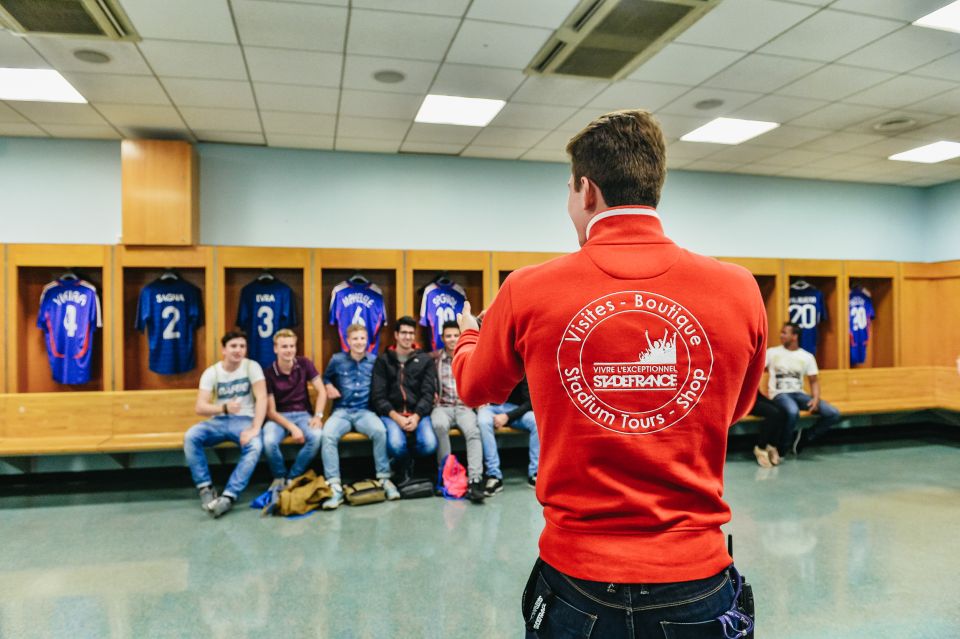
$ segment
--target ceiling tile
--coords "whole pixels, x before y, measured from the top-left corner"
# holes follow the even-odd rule
[[[559,27],[578,3],[578,0],[524,0],[520,2],[513,0],[474,0],[466,17],[471,19],[547,28],[553,30]]]
[[[8,105],[25,117],[37,124],[104,125],[104,119],[88,104],[78,104],[39,102],[29,102],[9,101]]]
[[[121,0],[121,4],[141,37],[150,38],[207,42],[236,43],[236,36],[229,7],[227,0],[164,0],[160,2],[153,0]]]
[[[691,90],[685,86],[624,80],[613,84],[590,101],[588,106],[613,110],[633,108],[640,108],[650,111],[656,111]]]
[[[760,49],[764,53],[830,62],[902,27],[902,22],[829,10],[820,12],[794,27]]]
[[[916,75],[946,79],[960,82],[960,52],[958,52],[941,58],[911,71],[912,74]]]
[[[201,129],[225,131],[256,132],[261,132],[260,121],[256,110],[226,109],[187,107],[179,110],[188,126],[192,129]]]
[[[755,164],[748,164],[740,166],[735,170],[739,173],[743,173],[756,175],[775,176],[783,172],[787,168],[778,166],[772,166],[761,163],[757,163]]]
[[[440,64],[432,62],[351,55],[346,58],[343,81],[343,88],[348,89],[403,93],[425,95]],[[372,77],[379,70],[396,70],[406,75],[404,81],[390,84],[379,82]]]
[[[64,73],[65,78],[90,102],[169,105],[170,101],[161,85],[154,76],[139,76],[104,74],[78,73]]]
[[[945,92],[955,87],[955,83],[944,80],[902,75],[858,93],[848,97],[843,101],[851,103],[891,108],[898,108]]]
[[[564,152],[546,151],[547,150],[532,149],[521,156],[521,160],[569,164],[570,159]]]
[[[760,98],[762,94],[736,91],[729,91],[715,88],[699,87],[690,91],[660,110],[663,114],[682,115],[693,117],[708,117],[713,118],[722,116]],[[723,105],[706,110],[698,109],[695,105],[700,101],[718,99],[723,101]]]
[[[490,123],[494,126],[525,128],[553,129],[570,118],[578,110],[573,107],[567,107],[508,103]]]
[[[881,39],[841,59],[840,62],[851,65],[900,72],[905,72],[960,50],[960,35],[953,33],[921,27],[908,26]]]
[[[659,123],[666,138],[679,138],[716,118],[712,115],[704,115],[697,117],[660,113],[656,113],[655,118]]]
[[[817,161],[816,166],[818,169],[831,171],[836,170],[842,171],[856,168],[872,162],[870,158],[848,154],[839,154]]]
[[[293,113],[273,111],[261,111],[261,115],[264,129],[268,135],[300,135],[330,137],[334,135],[336,124],[336,117],[332,115],[318,114]]]
[[[409,142],[452,143],[464,145],[470,142],[480,131],[480,127],[474,127],[447,125],[415,123],[410,129],[406,139]]]
[[[348,12],[346,8],[281,2],[264,2],[256,0],[231,0],[242,45],[331,52],[340,54],[343,50]]]
[[[666,152],[668,158],[684,161],[691,161],[703,159],[716,153],[724,149],[724,145],[695,142],[676,141],[668,145]]]
[[[790,83],[819,68],[821,64],[816,62],[766,55],[753,54],[742,59],[704,83],[705,86],[762,93],[771,92],[786,84]]]
[[[337,129],[337,137],[377,139],[399,143],[402,142],[411,125],[411,120],[406,120],[358,117],[346,117],[341,115],[338,120]]]
[[[141,105],[117,104],[99,103],[95,105],[98,111],[114,126],[126,128],[135,127],[180,129],[185,126],[177,111],[171,106]]]
[[[49,137],[51,136],[35,125],[29,123],[7,122],[0,122],[0,136],[33,137]]]
[[[256,105],[254,101],[249,82],[241,81],[202,79],[160,78],[164,86],[175,104],[179,107],[208,107],[234,109],[255,109]],[[219,130],[215,128],[210,130]]]
[[[831,8],[871,15],[881,16],[900,20],[906,22],[911,22],[948,4],[950,0],[836,0]]]
[[[798,147],[806,150],[833,153],[844,153],[875,142],[885,139],[885,136],[874,134],[854,133],[844,132],[832,132],[827,135],[803,144]]]
[[[739,163],[731,162],[724,162],[714,161],[710,159],[697,160],[690,163],[685,166],[683,170],[696,171],[721,172],[722,173],[730,172],[734,169],[739,166]]]
[[[441,67],[439,72],[430,89],[430,93],[444,95],[449,95],[507,100],[525,80],[526,76],[519,70],[445,63]]]
[[[699,84],[744,56],[743,52],[684,44],[673,42],[665,47],[652,58],[644,63],[627,78],[631,80],[680,84],[692,86]]]
[[[901,110],[896,111],[886,111],[882,116],[854,124],[848,125],[847,130],[850,132],[858,132],[868,134],[873,134],[877,132],[872,127],[879,121],[885,121],[895,119],[901,119],[905,118],[914,120],[919,127],[926,127],[945,119],[943,115],[932,114],[913,111]],[[904,136],[910,133],[916,133],[917,130],[910,132],[904,132]]]
[[[886,159],[891,155],[915,148],[920,145],[916,140],[902,137],[897,137],[882,140],[860,147],[851,151],[852,154],[870,157],[877,159]],[[903,165],[900,163],[893,164],[884,164],[883,166],[892,169]]]
[[[801,127],[788,124],[783,125],[744,143],[748,145],[758,144],[762,146],[782,148],[784,149],[796,147],[809,141],[818,139],[830,134],[830,131],[823,129]]]
[[[518,148],[527,149],[535,145],[551,132],[547,130],[524,128],[517,128],[490,126],[481,131],[472,142],[473,145],[507,148]]]
[[[565,152],[566,146],[572,137],[571,133],[557,130],[547,135],[537,142],[534,148],[544,150],[555,151],[559,150]]]
[[[874,107],[838,103],[834,103],[795,119],[790,123],[800,126],[837,130],[882,116],[888,110]]]
[[[581,107],[590,101],[599,93],[609,86],[609,82],[575,78],[530,76],[511,98],[513,102]]]
[[[9,123],[29,123],[26,119],[12,108],[4,103],[0,102],[0,122]]]
[[[817,8],[769,0],[724,0],[676,39],[681,43],[695,44],[747,51],[752,51],[815,12]]]
[[[670,172],[681,169],[691,162],[688,160],[680,160],[672,158],[668,154],[665,165]]]
[[[0,28],[0,65],[11,68],[49,68],[49,64],[29,45],[27,39],[15,36]]]
[[[434,154],[449,155],[458,155],[464,148],[464,144],[417,142],[407,141],[401,146],[400,151],[410,153]]]
[[[340,115],[362,117],[403,119],[408,121],[412,120],[418,111],[423,99],[422,95],[363,91],[344,89],[340,101]]]
[[[399,149],[400,145],[400,141],[394,141],[371,139],[342,137],[338,136],[336,142],[335,148],[339,151],[369,152],[388,153],[396,153]]]
[[[351,14],[347,47],[348,54],[356,54],[389,57],[397,57],[435,61],[442,61],[460,23],[458,18],[378,11],[353,10]]]
[[[449,62],[521,69],[525,68],[552,32],[547,29],[465,20],[460,29],[447,56]]]
[[[778,90],[779,94],[806,98],[830,100],[839,100],[869,87],[891,79],[893,74],[885,72],[840,65],[828,65]]]
[[[353,0],[352,6],[356,9],[376,9],[393,11],[462,17],[471,0]]]
[[[247,73],[240,47],[236,45],[229,45],[151,40],[146,40],[137,45],[157,75],[171,77],[189,77],[240,80],[247,80]],[[201,59],[203,64],[197,64]]]
[[[460,155],[466,157],[514,160],[518,159],[524,152],[525,148],[510,148],[486,146],[470,145]]]
[[[336,114],[340,97],[339,89],[258,82],[253,85],[259,109],[263,110],[297,112]]]
[[[585,108],[579,110],[557,127],[556,128],[557,132],[567,134],[568,139],[573,134],[578,132],[595,119],[611,111],[611,109],[603,108]]]
[[[334,138],[326,136],[313,136],[281,134],[272,134],[267,132],[266,136],[268,145],[272,147],[305,149],[330,150],[334,149]]]
[[[763,160],[775,154],[782,153],[782,149],[771,147],[737,145],[722,145],[726,147],[708,156],[710,161],[729,162],[738,164],[755,163]]]
[[[301,85],[336,87],[340,86],[342,55],[329,53],[306,51],[297,51],[246,46],[244,48],[252,81],[282,83]]]
[[[764,159],[764,162],[770,165],[775,165],[791,167],[796,166],[807,165],[830,156],[828,153],[810,151],[795,149],[787,149],[779,152]]]
[[[72,71],[132,75],[150,75],[151,71],[135,45],[127,42],[114,42],[102,40],[87,40],[37,36],[30,38],[31,44],[60,72]],[[74,57],[73,52],[79,49],[92,49],[110,56],[110,61],[102,64],[84,62]]]
[[[960,117],[953,117],[955,118],[943,119],[939,121],[917,129],[903,133],[900,137],[904,139],[911,139],[923,142],[932,142],[942,140],[960,141]]]
[[[948,115],[955,115],[960,114],[960,88],[917,102],[909,105],[909,109],[929,113]]]
[[[772,95],[768,95],[742,107],[737,108],[730,113],[731,117],[769,121],[784,123],[829,104],[827,101]]]
[[[229,143],[236,144],[259,145],[265,144],[265,137],[260,133],[225,131],[203,130],[193,130],[199,142]]]

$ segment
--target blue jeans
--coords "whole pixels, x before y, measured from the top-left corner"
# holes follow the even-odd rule
[[[380,417],[387,432],[387,449],[395,468],[399,470],[406,468],[410,460],[407,433],[392,419],[386,416]],[[414,456],[420,457],[434,454],[439,444],[429,416],[421,417],[413,434],[415,438]]]
[[[493,419],[494,415],[509,413],[518,407],[510,402],[498,405],[486,405],[479,408],[477,412],[481,435],[484,459],[487,475],[501,480],[503,475],[500,469],[500,462],[495,435],[494,423]],[[519,419],[507,424],[511,427],[529,431],[529,453],[528,476],[534,476],[538,473],[539,449],[539,441],[535,417],[533,411],[528,411]]]
[[[577,579],[565,575],[542,561],[538,570],[536,566],[524,592],[522,609],[527,628],[526,638],[663,639],[721,639],[738,636],[734,631],[743,628],[743,624],[727,628],[728,636],[719,617],[735,606],[735,588],[728,570],[708,578],[693,581],[655,584],[612,584]]]
[[[213,417],[190,428],[184,435],[184,452],[195,485],[200,488],[212,485],[209,469],[204,449],[228,441],[238,444],[241,432],[252,425],[252,417],[232,415],[222,416]],[[257,435],[241,448],[241,457],[236,467],[232,473],[222,494],[236,499],[249,482],[260,456],[263,445],[261,436]]]
[[[782,450],[790,450],[796,432],[798,419],[800,410],[805,410],[812,397],[804,393],[780,393],[771,400],[786,413],[782,445]],[[840,412],[834,407],[821,399],[816,412],[820,416],[809,431],[808,440],[813,440],[825,433],[828,429],[839,422],[841,418]]]
[[[295,424],[303,433],[305,440],[288,475],[281,447],[282,440],[288,435],[288,431],[278,423],[271,421],[267,421],[263,428],[263,442],[264,452],[274,479],[296,478],[305,473],[316,456],[321,446],[321,430],[310,427],[311,414],[305,411],[281,412],[283,417]]]
[[[372,411],[365,409],[335,409],[324,425],[321,436],[322,440],[321,455],[324,468],[324,475],[329,483],[340,483],[341,479],[338,447],[340,439],[352,429],[367,436],[373,442],[373,454],[377,479],[387,479],[391,477],[390,465],[387,453],[386,431],[382,423]]]

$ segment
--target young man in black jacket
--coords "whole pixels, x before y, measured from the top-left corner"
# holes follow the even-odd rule
[[[434,454],[437,447],[437,440],[430,418],[436,391],[436,367],[430,354],[415,348],[416,322],[411,316],[403,316],[397,320],[395,328],[395,345],[380,355],[374,365],[372,376],[370,407],[379,414],[387,430],[387,448],[396,472],[398,482],[403,482],[410,475],[412,463],[408,443],[408,434],[415,437],[415,456],[422,457]]]
[[[523,378],[504,404],[490,404],[480,407],[477,412],[478,424],[480,428],[487,478],[485,486],[485,495],[489,497],[501,492],[503,488],[502,475],[494,430],[508,426],[529,431],[529,448],[528,485],[535,488],[538,469],[539,455],[539,438],[526,378]]]

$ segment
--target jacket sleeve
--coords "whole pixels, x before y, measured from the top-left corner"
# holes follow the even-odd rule
[[[337,385],[337,375],[335,363],[335,356],[332,356],[323,374],[323,382],[326,384]]]
[[[512,396],[515,401],[517,408],[507,413],[508,421],[512,422],[523,417],[523,415],[532,410],[532,403],[530,397],[529,388],[526,379],[520,382]]]
[[[507,279],[486,313],[480,331],[470,329],[463,332],[456,346],[453,366],[458,392],[462,401],[468,406],[475,407],[488,403],[503,403],[524,375],[523,363],[516,349],[517,328],[512,305],[511,287],[513,275]]]
[[[380,415],[387,416],[393,408],[388,399],[387,392],[387,375],[386,364],[383,357],[378,357],[374,363],[371,382],[370,405],[372,409]]]
[[[747,415],[756,401],[759,386],[766,364],[766,351],[768,327],[766,312],[758,289],[757,293],[759,306],[759,313],[757,319],[758,324],[755,331],[755,351],[744,376],[744,382],[736,406],[732,423],[734,424]]]
[[[437,381],[436,366],[433,358],[430,356],[425,364],[425,369],[421,381],[419,391],[419,399],[414,410],[418,414],[422,417],[429,415],[432,410],[434,402],[434,396],[437,392]]]

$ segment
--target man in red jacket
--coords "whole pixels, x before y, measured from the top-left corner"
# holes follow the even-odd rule
[[[525,373],[542,442],[537,491],[547,521],[540,539],[540,555],[524,594],[523,607],[528,637],[545,636],[642,637],[735,637],[752,624],[737,610],[735,599],[739,581],[720,526],[730,520],[730,509],[721,497],[728,427],[750,411],[763,372],[767,327],[765,308],[756,282],[747,270],[683,250],[664,235],[656,208],[665,176],[665,147],[661,130],[649,112],[634,110],[602,115],[570,140],[566,150],[573,160],[567,208],[582,248],[578,252],[511,273],[485,315],[482,332],[465,307],[454,362],[457,386],[466,404],[501,403]]]

